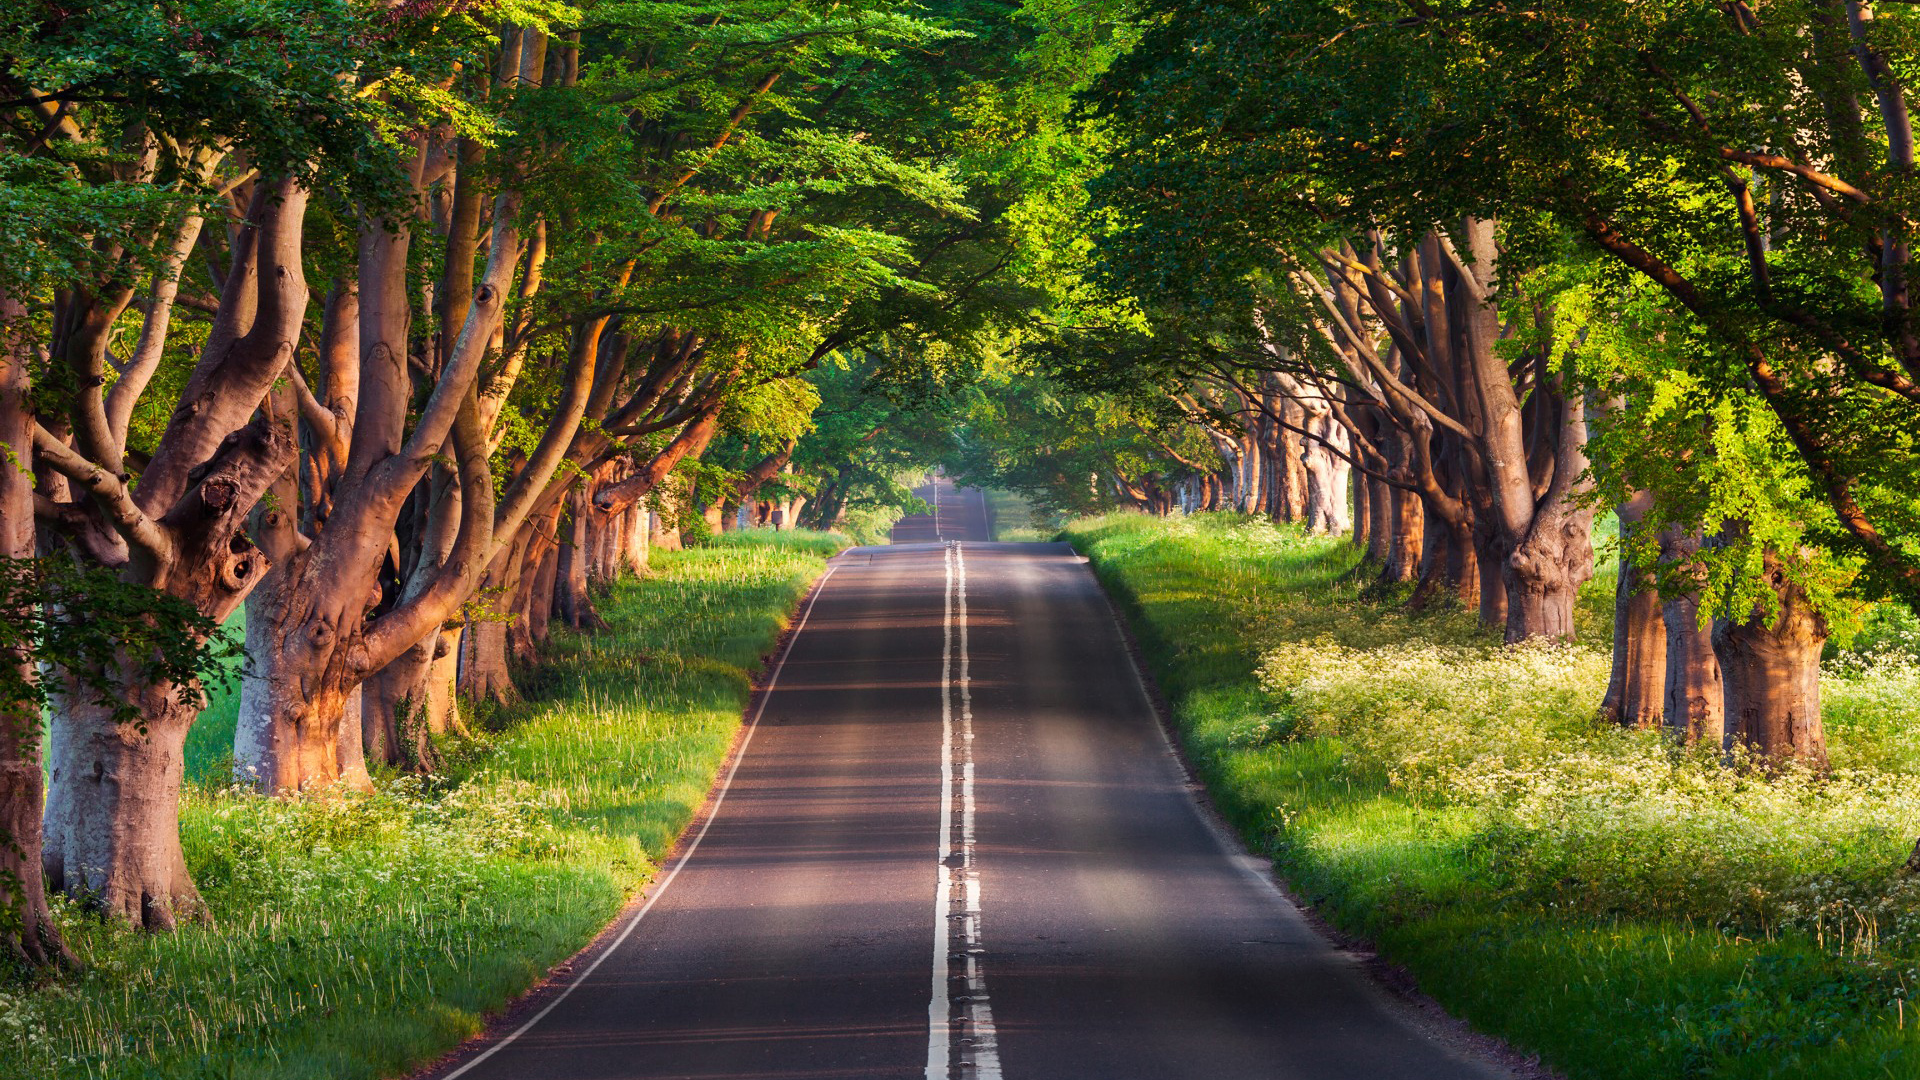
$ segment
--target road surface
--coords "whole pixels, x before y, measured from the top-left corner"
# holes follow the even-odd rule
[[[1212,828],[1194,804],[1093,575],[1067,545],[987,543],[981,496],[938,482],[935,514],[901,521],[893,544],[842,554],[804,612],[721,799],[683,858],[603,952],[434,1076],[467,1080],[842,1078],[1068,1080],[1485,1078],[1502,1074],[1455,1056],[1413,1028]]]

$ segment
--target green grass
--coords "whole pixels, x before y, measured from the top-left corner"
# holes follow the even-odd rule
[[[550,661],[525,681],[533,698],[477,742],[448,748],[454,764],[445,778],[387,780],[374,795],[274,799],[202,782],[182,802],[182,831],[188,861],[218,923],[159,937],[107,926],[63,906],[57,914],[88,970],[78,977],[0,993],[0,1055],[8,1077],[117,1077],[373,1078],[403,1073],[478,1031],[485,1019],[592,938],[643,885],[706,795],[739,725],[753,676],[807,584],[845,539],[806,533],[749,533],[678,553],[657,552],[651,577],[618,583],[602,605],[611,630],[556,640]],[[216,773],[220,746],[206,738],[193,750],[200,775]]]
[[[219,783],[229,778],[232,772],[232,749],[238,714],[241,685],[237,671],[244,662],[244,656],[232,657],[229,678],[210,682],[206,705],[188,734],[185,750],[187,780],[191,783]],[[244,639],[245,609],[242,605],[226,622],[225,629],[237,642]]]
[[[1920,1033],[1904,1002],[1920,976],[1920,883],[1898,871],[1920,828],[1920,668],[1898,656],[1830,664],[1824,686],[1835,774],[1785,773],[1771,780],[1668,747],[1656,733],[1621,732],[1594,718],[1607,670],[1605,631],[1610,572],[1583,589],[1580,645],[1508,649],[1476,633],[1468,613],[1411,614],[1392,601],[1364,599],[1352,546],[1225,514],[1166,520],[1118,514],[1069,524],[1067,532],[1129,614],[1194,761],[1222,812],[1334,924],[1369,939],[1451,1010],[1580,1080],[1912,1077],[1920,1074]]]
[[[983,496],[987,507],[993,540],[1009,542],[1041,542],[1053,540],[1058,532],[1023,496],[996,489],[983,489]]]

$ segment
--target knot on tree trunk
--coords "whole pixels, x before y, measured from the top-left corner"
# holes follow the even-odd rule
[[[220,583],[228,589],[237,592],[249,588],[260,574],[262,560],[253,556],[250,541],[247,553],[231,560],[223,567],[220,577]],[[234,542],[244,541],[245,537],[236,535]]]

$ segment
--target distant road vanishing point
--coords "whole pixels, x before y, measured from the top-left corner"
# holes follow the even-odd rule
[[[826,1078],[1193,1080],[1462,1080],[1507,1074],[1461,1056],[1405,1020],[1350,960],[1312,930],[1253,861],[1208,823],[1166,738],[1106,600],[1083,561],[1067,545],[990,543],[982,495],[939,479],[919,492],[938,512],[900,521],[890,546],[848,550],[815,589],[761,696],[733,771],[675,863],[603,946],[490,1035],[430,1074],[439,1080],[564,1080]]]

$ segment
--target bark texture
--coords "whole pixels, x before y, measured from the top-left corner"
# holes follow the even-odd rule
[[[178,833],[178,807],[184,770],[183,755],[186,732],[202,706],[201,695],[168,685],[140,684],[137,679],[120,683],[133,688],[147,728],[118,723],[110,710],[94,703],[86,690],[72,689],[59,711],[62,721],[54,727],[49,756],[50,797],[46,806],[44,864],[49,885],[106,914],[155,931],[170,931],[181,921],[207,921],[207,912],[187,871]]]
[[[1672,584],[1671,595],[1662,594],[1661,616],[1666,636],[1666,665],[1662,704],[1664,726],[1673,737],[1686,744],[1704,743],[1716,747],[1723,745],[1725,730],[1722,677],[1709,630],[1702,625],[1698,590],[1678,583],[1688,580],[1687,565],[1703,540],[1698,532],[1671,526],[1660,535],[1660,559]]]
[[[1769,613],[1766,605],[1758,603],[1745,621],[1715,618],[1712,634],[1713,647],[1720,665],[1723,684],[1728,746],[1743,746],[1762,759],[1802,759],[1824,769],[1828,759],[1820,709],[1820,658],[1829,628],[1804,591],[1789,578],[1778,556],[1768,553],[1764,569],[1777,602],[1777,612]]]
[[[42,814],[44,794],[41,752],[41,720],[37,709],[0,703],[0,948],[33,967],[73,961],[51,920],[42,867]],[[29,381],[21,330],[12,324],[25,313],[17,302],[0,292],[0,446],[23,449],[31,445],[31,417],[26,403]],[[25,560],[35,557],[37,541],[32,506],[33,476],[22,468],[27,463],[0,456],[0,559]],[[29,681],[37,676],[23,657],[19,659],[20,674]]]

